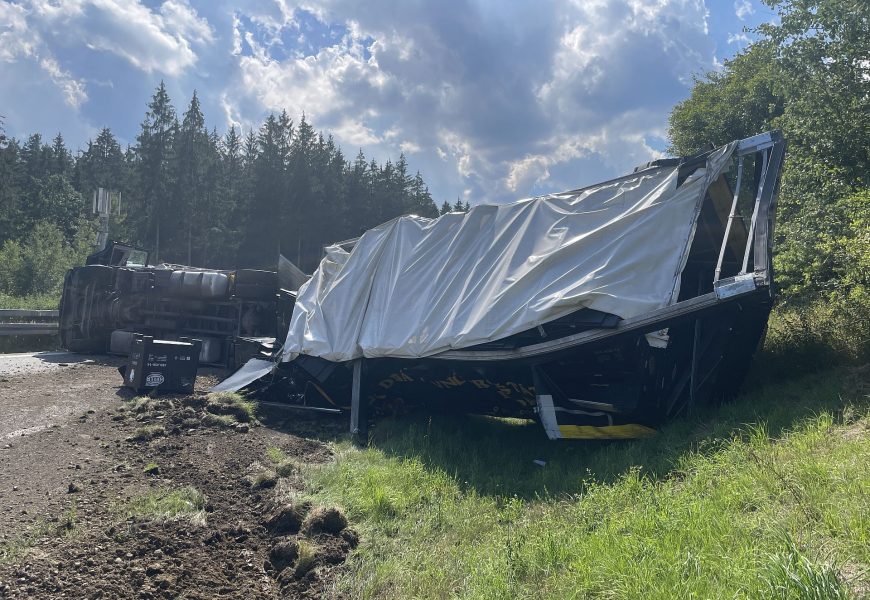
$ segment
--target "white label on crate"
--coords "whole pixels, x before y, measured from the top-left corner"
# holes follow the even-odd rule
[[[164,382],[164,376],[160,373],[151,373],[147,375],[145,385],[148,387],[154,387],[158,386]]]

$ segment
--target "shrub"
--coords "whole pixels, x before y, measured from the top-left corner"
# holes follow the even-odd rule
[[[762,359],[779,375],[784,375],[821,369],[841,364],[854,364],[870,361],[870,290],[862,286],[856,286],[847,294],[836,292],[807,300],[783,303],[776,307],[771,315]]]
[[[5,294],[16,295],[20,294],[22,285],[21,276],[23,269],[23,259],[21,253],[21,247],[18,241],[12,240],[7,240],[0,248],[0,291]]]

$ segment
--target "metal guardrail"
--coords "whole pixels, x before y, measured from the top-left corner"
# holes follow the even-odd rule
[[[59,315],[57,310],[0,309],[0,336],[37,335],[56,335],[58,331],[58,321]]]

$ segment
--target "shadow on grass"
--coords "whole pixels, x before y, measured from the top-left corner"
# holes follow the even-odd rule
[[[663,426],[658,435],[648,439],[629,441],[548,441],[539,423],[459,415],[422,415],[379,422],[371,434],[370,445],[397,459],[417,459],[427,468],[440,469],[457,479],[464,488],[484,495],[515,496],[526,499],[582,493],[588,481],[609,483],[633,469],[657,480],[680,471],[682,458],[692,452],[712,453],[737,436],[746,436],[750,425],[763,425],[769,436],[776,438],[808,418],[829,411],[839,418],[846,407],[864,408],[870,403],[866,386],[870,378],[870,368],[831,370],[794,379],[760,383],[757,375],[752,378],[756,383],[749,391],[731,403],[706,409]],[[536,465],[535,460],[546,462],[545,466]]]

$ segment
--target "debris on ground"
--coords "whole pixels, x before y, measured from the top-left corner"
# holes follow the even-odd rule
[[[65,411],[53,421],[57,424],[3,445],[4,478],[15,483],[0,490],[0,598],[62,597],[89,598],[272,598],[319,598],[332,589],[355,542],[353,536],[329,534],[334,525],[301,531],[308,515],[317,513],[305,502],[287,503],[285,493],[305,493],[301,478],[277,476],[278,463],[251,470],[252,463],[265,458],[268,448],[282,447],[285,476],[294,473],[299,466],[331,460],[333,454],[325,443],[344,427],[305,417],[254,414],[231,398],[215,399],[202,394],[141,399],[118,387],[116,370],[110,365],[71,366],[64,381],[49,372],[15,375],[9,385],[16,389],[11,408],[19,412],[29,405],[59,403]],[[74,411],[65,407],[71,387],[77,395]],[[231,417],[237,424],[227,428],[210,418]],[[7,406],[0,406],[0,423],[6,419]],[[257,485],[246,484],[249,475]],[[260,418],[268,426],[256,426]]]

